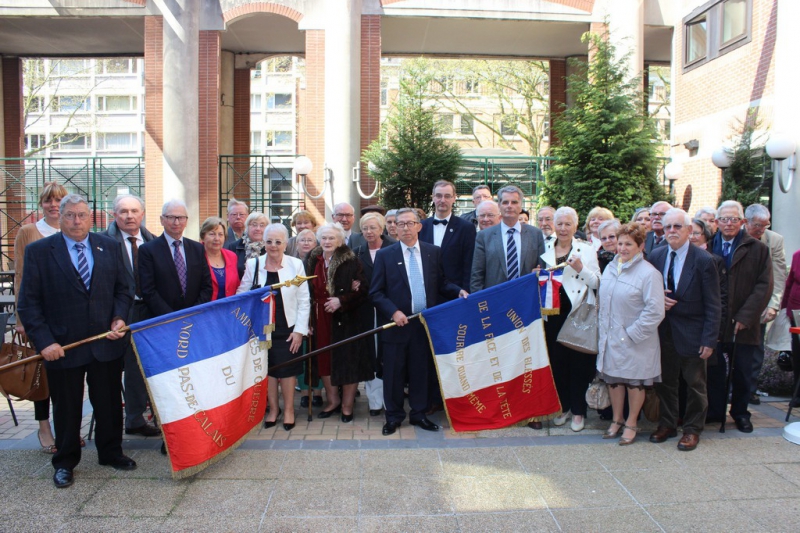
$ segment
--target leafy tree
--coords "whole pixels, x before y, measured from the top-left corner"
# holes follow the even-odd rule
[[[571,206],[580,214],[585,215],[596,205],[610,208],[622,220],[629,218],[637,207],[652,205],[655,201],[666,199],[667,195],[657,178],[657,134],[654,123],[644,107],[644,101],[638,78],[629,79],[625,58],[616,59],[615,46],[600,35],[586,33],[582,40],[588,43],[592,60],[588,63],[573,59],[573,64],[586,75],[570,75],[568,87],[575,103],[565,110],[553,124],[560,144],[551,148],[551,154],[556,159],[547,174],[540,201],[542,205]]]
[[[461,158],[459,147],[441,137],[441,125],[436,121],[434,111],[425,105],[425,91],[430,79],[430,75],[412,68],[401,78],[399,95],[383,126],[379,138],[372,142],[362,155],[363,160],[373,165],[370,175],[383,185],[380,194],[383,205],[388,208],[418,207],[427,211],[431,204],[433,183],[441,179],[455,181]]]
[[[765,162],[763,136],[757,133],[761,122],[757,120],[755,109],[749,109],[747,119],[739,125],[739,131],[733,136],[732,143],[734,147],[727,151],[732,164],[723,172],[723,176],[720,201],[727,200],[737,200],[745,207],[755,203],[765,203],[763,197],[769,194],[768,190],[772,182],[772,174],[770,166]]]

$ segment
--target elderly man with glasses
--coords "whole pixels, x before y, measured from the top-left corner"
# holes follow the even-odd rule
[[[672,207],[668,202],[662,201],[654,203],[650,210],[651,224],[652,229],[646,235],[644,252],[645,256],[649,256],[653,248],[667,244],[664,227],[663,218]]]
[[[717,219],[719,230],[712,242],[711,248],[714,254],[722,257],[726,264],[728,283],[727,322],[724,326],[721,352],[733,356],[732,391],[730,413],[740,432],[749,433],[753,431],[747,404],[753,389],[753,370],[758,351],[763,341],[761,325],[761,316],[769,301],[773,290],[772,262],[769,249],[766,245],[747,233],[744,228],[744,213],[741,204],[735,201],[724,201],[718,209]],[[727,393],[724,386],[720,387],[719,367],[724,370],[724,365],[716,365],[715,376],[709,375],[709,415],[723,416]]]

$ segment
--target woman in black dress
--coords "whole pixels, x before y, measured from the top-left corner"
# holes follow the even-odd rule
[[[269,411],[265,417],[264,428],[276,426],[279,410],[278,384],[280,385],[284,402],[284,430],[289,431],[295,426],[294,395],[297,375],[303,372],[302,361],[274,370],[273,367],[297,357],[302,344],[303,337],[308,334],[310,303],[308,288],[303,285],[299,286],[280,287],[275,300],[275,328],[272,333],[272,345],[269,351],[268,364],[268,395]],[[247,261],[245,271],[237,293],[245,292],[253,288],[285,282],[305,273],[301,260],[284,254],[288,240],[288,232],[284,226],[276,223],[268,225],[264,233],[267,253]]]

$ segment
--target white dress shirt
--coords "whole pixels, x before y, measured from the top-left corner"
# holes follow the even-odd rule
[[[517,222],[513,227],[516,231],[514,233],[514,238],[518,259],[518,263],[521,269],[521,259],[522,255],[521,240],[521,223]],[[508,254],[507,246],[508,236],[508,230],[511,228],[501,221],[500,225],[501,227],[501,234],[503,245],[504,255],[507,260]]]
[[[446,224],[433,224],[433,244],[440,247],[442,243],[449,221],[451,215],[444,219],[438,219],[434,216],[434,220],[445,220]]]
[[[669,267],[672,252],[675,251],[676,253],[673,270],[673,277],[676,290],[679,285],[679,281],[683,266],[684,266],[689,247],[691,245],[688,240],[681,248],[674,250],[667,244],[668,249],[663,272],[665,290],[667,288],[667,284]]]

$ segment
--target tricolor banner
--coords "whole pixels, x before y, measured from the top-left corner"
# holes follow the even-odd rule
[[[172,469],[173,478],[178,479],[195,474],[236,448],[251,430],[263,420],[267,402],[267,350],[274,317],[274,302],[271,289],[265,288],[219,300],[131,325],[133,343],[150,395],[154,410],[160,422]]]
[[[542,315],[556,315],[560,314],[560,289],[562,285],[563,272],[563,268],[552,270],[541,270],[539,274],[539,284],[541,308]]]
[[[503,428],[534,417],[544,418],[559,413],[561,408],[550,368],[540,310],[538,277],[533,274],[522,277],[424,311],[421,317],[428,333],[451,427],[458,432]]]

